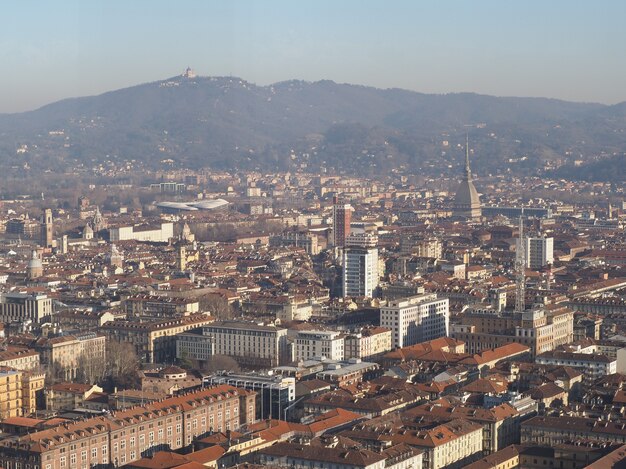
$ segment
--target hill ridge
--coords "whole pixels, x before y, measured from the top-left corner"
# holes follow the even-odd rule
[[[139,160],[150,166],[159,166],[164,159],[174,160],[176,165],[193,167],[324,170],[355,172],[365,174],[393,170],[456,175],[462,156],[457,145],[470,125],[476,173],[518,172],[522,174],[556,171],[577,159],[596,164],[599,159],[623,153],[626,146],[626,102],[613,105],[571,102],[552,98],[499,97],[468,92],[439,94],[428,94],[396,88],[385,89],[326,80],[310,81],[294,79],[266,85],[257,85],[239,77],[225,76],[220,77],[204,76],[189,78],[176,76],[89,96],[68,98],[22,113],[0,115],[0,163],[13,163],[17,148],[23,148],[22,156],[33,170],[67,167],[91,158],[98,163],[110,157]]]

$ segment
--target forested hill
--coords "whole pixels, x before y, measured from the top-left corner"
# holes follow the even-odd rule
[[[479,174],[516,171],[521,174],[547,171],[559,166],[571,177],[594,177],[592,169],[600,165],[603,179],[615,177],[609,166],[626,152],[626,103],[612,106],[537,98],[503,98],[468,93],[432,95],[396,89],[382,89],[324,81],[315,82],[289,81],[267,86],[258,86],[234,77],[176,77],[88,97],[67,99],[30,112],[0,115],[0,163],[14,168],[26,165],[33,170],[53,169],[65,165],[102,163],[108,159],[137,160],[156,167],[165,161],[178,166],[272,170],[293,169],[344,171],[371,174],[392,170],[419,171],[426,173],[455,172],[462,161],[462,147],[466,131],[470,134],[474,169]]]

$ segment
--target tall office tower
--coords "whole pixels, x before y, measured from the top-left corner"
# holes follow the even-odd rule
[[[554,260],[553,253],[553,237],[540,237],[538,238],[526,238],[525,247],[526,265],[532,269],[539,269],[549,264],[552,264]]]
[[[455,216],[461,217],[470,220],[476,220],[480,219],[482,213],[479,195],[474,185],[472,173],[470,168],[469,157],[469,149],[468,138],[466,135],[466,147],[464,176],[457,190],[455,198],[455,203],[453,212]]]
[[[515,311],[518,312],[523,312],[525,309],[525,281],[526,257],[525,253],[526,243],[524,239],[523,214],[523,210],[519,220],[519,237],[516,244],[516,256],[515,260],[516,282],[516,288]]]
[[[41,239],[40,243],[44,248],[48,248],[52,247],[53,243],[53,226],[52,209],[45,209],[42,217],[41,230]]]
[[[343,297],[373,297],[374,292],[377,287],[379,282],[377,236],[363,233],[349,235],[345,241],[345,247],[343,257]]]
[[[340,204],[336,195],[333,200],[332,222],[333,224],[332,239],[334,247],[344,247],[346,238],[350,233],[351,229],[350,226],[352,215],[352,211],[353,209],[350,204]]]
[[[448,335],[449,327],[449,300],[445,298],[438,298],[434,292],[390,301],[387,306],[381,307],[380,314],[380,326],[392,329],[392,346],[401,348]]]

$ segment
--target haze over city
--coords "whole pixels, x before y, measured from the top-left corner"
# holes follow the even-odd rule
[[[97,94],[124,87],[171,77],[189,64],[202,76],[237,76],[258,84],[268,84],[291,79],[318,80],[324,79],[383,88],[397,87],[427,93],[473,92],[501,96],[540,96],[568,100],[612,104],[626,100],[623,84],[626,80],[626,63],[622,60],[626,34],[621,21],[626,15],[626,3],[608,0],[594,2],[554,1],[503,2],[499,1],[340,1],[210,1],[86,1],[11,2],[3,5],[4,24],[0,33],[0,57],[5,71],[0,78],[0,113],[30,110],[63,98]]]
[[[0,33],[0,291],[0,469],[618,469],[626,467],[626,91],[625,2],[385,1],[362,0],[258,1],[70,0],[3,3]]]

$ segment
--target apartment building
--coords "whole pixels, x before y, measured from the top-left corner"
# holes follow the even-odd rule
[[[38,340],[34,346],[36,350],[40,352],[42,364],[57,367],[57,372],[62,376],[64,380],[70,381],[77,377],[81,358],[102,362],[105,360],[106,350],[106,336],[93,332],[88,332],[80,334]]]
[[[321,469],[330,467],[338,469],[385,469],[385,457],[381,454],[368,450],[356,448],[329,447],[305,445],[294,443],[282,442],[263,449],[259,453],[260,463],[269,466]]]
[[[553,264],[554,260],[553,249],[554,239],[550,237],[538,237],[536,238],[531,237],[525,238],[526,244],[525,254],[526,258],[526,265],[531,269],[539,269],[549,264]]]
[[[197,329],[182,333],[176,335],[175,343],[176,351],[176,358],[185,360],[195,360],[203,362],[211,359],[216,354],[215,349],[215,341],[213,335],[205,335],[202,333],[202,329]]]
[[[422,452],[422,467],[426,469],[451,468],[462,468],[483,456],[482,437],[483,430],[480,424],[462,419],[453,419],[438,424],[434,422],[429,426],[409,425],[388,426],[384,424],[378,425],[380,420],[376,418],[356,425],[352,430],[343,431],[341,435],[360,442],[366,447],[380,451],[389,445],[406,445]]]
[[[0,351],[0,366],[14,368],[20,370],[35,370],[39,368],[40,364],[40,355],[36,350],[10,346],[3,350]]]
[[[423,450],[423,469],[436,469],[446,467],[461,467],[481,457],[483,453],[482,442],[482,425],[459,419],[424,430],[409,430],[404,433],[411,436],[405,442],[409,445]],[[396,441],[402,441],[404,438],[397,438]]]
[[[14,369],[7,367],[0,367],[0,419],[5,419],[9,417],[23,416],[27,416],[35,412],[37,408],[37,393],[41,391],[44,387],[45,374],[31,371],[23,371]]]
[[[176,336],[181,333],[210,324],[214,319],[210,316],[203,314],[193,314],[191,315],[173,319],[146,321],[146,322],[118,320],[104,324],[102,328],[108,339],[133,344],[140,360],[150,363],[161,363],[176,358]]]
[[[255,393],[226,385],[221,385],[131,408],[105,415],[67,423],[19,437],[10,436],[0,440],[0,465],[7,469],[37,468],[44,469],[66,469],[119,466],[136,461],[159,450],[168,448],[174,450],[189,447],[194,440],[216,431],[238,430],[242,425],[254,423],[255,405]]]
[[[402,444],[392,446],[380,452],[376,452],[340,442],[336,436],[326,436],[315,439],[308,445],[296,443],[281,442],[263,449],[259,453],[260,462],[265,466],[320,469],[332,468],[341,469],[422,469],[422,455],[420,451]]]
[[[533,358],[539,354],[549,351],[572,342],[573,338],[573,312],[566,307],[559,305],[549,305],[522,312],[500,312],[492,309],[472,310],[465,313],[458,323],[452,326],[450,336],[465,343],[467,353],[478,353],[486,349],[491,349],[514,342],[530,347],[530,353]]]
[[[46,409],[52,411],[71,410],[84,406],[85,401],[94,393],[102,393],[103,389],[95,384],[87,384],[65,382],[54,384],[46,388],[45,392],[46,404]]]
[[[299,331],[294,341],[294,359],[297,361],[302,361],[318,357],[325,357],[332,360],[344,360],[344,335],[336,331]]]
[[[376,235],[362,233],[360,234],[350,234],[345,240],[345,247],[343,255],[343,297],[373,297],[375,290],[378,286],[379,282],[378,250],[377,245],[378,239]]]
[[[593,418],[561,416],[536,416],[521,423],[521,444],[534,444],[544,446],[555,446],[576,439],[580,439],[596,441],[603,441],[621,444],[626,444],[626,425],[619,421],[604,421]]]
[[[118,310],[94,311],[87,311],[81,310],[69,309],[60,312],[54,315],[54,322],[60,326],[64,331],[73,330],[94,330],[99,328],[107,322],[113,321],[117,318],[124,318],[126,314]]]
[[[361,331],[346,336],[344,340],[344,359],[354,358],[365,359],[365,360],[379,357],[392,349],[392,333],[391,329],[383,327],[365,327]]]
[[[22,371],[21,379],[22,397],[22,407],[24,416],[28,416],[36,413],[37,409],[37,398],[39,394],[43,392],[45,384],[45,373],[36,371]]]
[[[21,378],[23,373],[18,370],[4,367],[0,369],[0,419],[5,419],[11,417],[22,416],[22,385]]]
[[[161,317],[168,318],[180,315],[188,315],[200,312],[198,300],[186,298],[181,298],[141,295],[135,295],[124,299],[122,304],[124,310],[128,315],[133,316]]]
[[[319,254],[321,250],[318,241],[318,237],[313,233],[293,231],[286,231],[279,235],[270,237],[270,246],[301,247],[310,255],[315,255]]]
[[[387,306],[381,307],[380,316],[380,327],[390,328],[392,332],[392,346],[400,348],[431,340],[448,335],[449,325],[449,300],[445,298],[439,298],[433,293],[414,296],[390,301]]]
[[[206,360],[210,353],[217,355],[225,355],[233,357],[244,366],[273,367],[292,362],[287,335],[288,330],[274,325],[264,325],[241,321],[223,321],[216,322],[185,334],[179,334],[176,339],[177,354],[180,358],[184,354],[193,359]]]
[[[605,355],[593,353],[578,353],[558,351],[549,351],[536,356],[536,363],[543,365],[556,365],[569,366],[582,372],[584,381],[590,382],[601,377],[617,373],[617,358],[610,358]]]
[[[519,441],[519,432],[520,414],[510,403],[505,403],[489,408],[477,408],[454,404],[446,399],[440,399],[436,404],[428,403],[408,410],[403,414],[404,421],[409,423],[426,419],[431,419],[444,422],[456,419],[466,420],[481,425],[483,429],[482,440],[483,455],[493,453]]]

